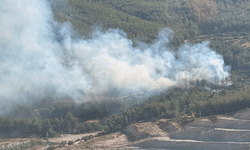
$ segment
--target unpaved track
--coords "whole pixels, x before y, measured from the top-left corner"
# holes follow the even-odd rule
[[[46,145],[45,146],[41,145],[34,147],[27,150],[43,150],[49,147],[49,146],[56,145],[54,146],[59,145],[60,142],[64,141],[68,142],[69,141],[75,141],[79,138],[80,139],[84,136],[95,135],[99,132],[93,132],[95,133],[78,134],[64,134],[60,135],[60,137],[49,138],[47,142],[45,141],[44,141]],[[22,138],[18,138],[14,139],[9,139],[1,140],[0,143],[0,150],[1,150],[7,147],[11,148],[12,147],[17,146],[24,143],[30,142],[32,140],[38,140],[35,138],[28,138],[20,139]]]
[[[126,136],[125,135],[120,133],[121,132],[117,132],[111,134],[98,137],[96,137],[92,139],[85,141],[80,142],[79,144],[71,145],[64,147],[58,149],[63,150],[99,150],[104,150],[102,149],[108,150],[113,149],[111,150],[120,149],[125,147],[128,145],[132,144],[133,143],[128,141]]]
[[[175,122],[171,122],[167,120],[162,119],[156,122],[145,122],[132,124],[137,128],[138,131],[147,133],[151,136],[149,138],[138,140],[140,141],[128,141],[126,136],[119,132],[114,133],[107,135],[100,136],[86,141],[81,141],[73,145],[69,145],[64,147],[56,148],[62,150],[83,150],[115,150],[117,149],[122,150],[131,149],[129,150],[142,149],[160,149],[183,150],[245,150],[250,149],[250,110],[244,110],[246,111],[241,111],[232,116],[219,116],[211,121],[212,120],[206,119],[200,119],[187,123],[182,126]],[[55,143],[59,143],[62,141],[74,141],[84,136],[96,134],[98,133],[90,133],[92,134],[68,135],[63,135],[59,137],[49,139],[50,142]],[[37,149],[43,149],[47,147],[37,147]],[[174,128],[174,131],[167,128],[169,128]],[[167,129],[166,131],[161,130],[163,129]]]
[[[190,140],[186,140],[176,139],[172,139],[165,137],[155,137],[153,138],[149,138],[148,141],[149,139],[152,140],[166,141],[175,142],[182,142],[197,143],[203,143],[208,144],[206,143],[217,144],[242,144],[249,145],[250,143],[250,142],[227,142],[211,141],[206,141]]]
[[[234,150],[249,149],[250,141],[250,120],[242,118],[236,118],[223,116],[219,116],[216,121],[211,121],[207,119],[202,119],[191,122],[186,124],[182,128],[177,122],[170,122],[167,120],[163,120],[156,122],[148,122],[136,123],[132,125],[136,126],[138,131],[143,132],[149,133],[151,137],[137,141],[131,142],[132,141],[127,141],[127,137],[123,134],[119,132],[108,135],[97,137],[87,141],[83,141],[78,144],[68,146],[60,149],[68,150],[77,149],[84,149],[88,150],[93,149],[93,150],[98,149],[114,150],[117,149],[121,150],[130,149],[157,149],[186,150],[210,150],[214,149],[219,150]],[[169,123],[165,125],[174,125],[177,130],[172,130],[168,133],[167,133],[158,127],[159,122],[169,122]]]
[[[93,133],[79,134],[63,134],[59,137],[49,138],[49,142],[58,143],[62,142],[63,141],[68,141],[66,142],[71,141],[75,141],[79,138],[80,139],[84,136],[95,135],[99,132],[95,132]]]

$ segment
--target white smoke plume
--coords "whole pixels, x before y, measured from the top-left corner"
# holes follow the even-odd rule
[[[0,7],[0,101],[2,105],[17,102],[22,102],[34,99],[41,99],[47,96],[58,97],[70,97],[78,101],[83,101],[85,95],[101,95],[112,89],[132,91],[136,92],[144,90],[167,88],[178,84],[184,80],[188,80],[205,79],[215,84],[220,84],[225,78],[229,77],[229,67],[224,65],[223,57],[209,48],[209,43],[205,42],[193,45],[189,44],[183,44],[176,53],[166,46],[173,33],[169,29],[164,29],[159,35],[155,43],[150,45],[143,44],[137,48],[133,47],[132,41],[126,38],[126,33],[118,29],[111,29],[105,32],[98,30],[94,32],[92,38],[86,40],[82,39],[74,40],[71,37],[71,28],[69,23],[61,25],[54,21],[52,12],[48,3],[44,0],[0,0]]]

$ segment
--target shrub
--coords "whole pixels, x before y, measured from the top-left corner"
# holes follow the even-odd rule
[[[68,141],[68,145],[73,145],[74,143],[74,141]]]
[[[61,141],[61,144],[60,142],[59,147],[63,147],[68,143],[65,141]]]
[[[53,150],[57,148],[55,146],[51,146],[46,149],[48,150]]]

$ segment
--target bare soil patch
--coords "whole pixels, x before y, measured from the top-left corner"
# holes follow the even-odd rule
[[[0,149],[9,148],[17,146],[21,144],[27,143],[33,140],[38,140],[35,138],[15,138],[13,139],[1,139],[0,142]]]
[[[133,124],[136,128],[137,126],[137,130],[140,132],[150,133],[148,134],[153,135],[167,136],[167,133],[165,132],[161,129],[159,127],[157,124],[158,123],[150,122],[145,122],[143,123],[137,123]]]
[[[195,120],[191,122],[185,122],[183,126],[180,122],[173,122],[167,119],[162,119],[155,122],[148,122],[136,123],[129,126],[125,129],[132,135],[136,137],[140,136],[144,137],[136,141],[128,141],[128,137],[124,134],[120,132],[112,133],[112,134],[95,137],[86,141],[75,142],[75,144],[63,147],[59,147],[56,149],[63,150],[104,150],[113,150],[117,149],[121,150],[130,149],[177,149],[202,149],[200,150],[214,149],[229,150],[242,149],[244,148],[249,149],[250,141],[250,109],[246,109],[238,112],[231,116],[221,115],[216,117],[214,121],[204,118]],[[75,141],[79,138],[81,139],[83,136],[94,135],[98,134],[97,133],[80,134],[76,135],[64,134],[59,137],[49,139],[49,142],[54,143],[59,143],[62,141]],[[43,150],[49,146],[39,146],[28,150],[38,149],[39,150]],[[0,145],[11,142],[11,140],[1,140]],[[28,140],[26,139],[11,139],[16,141],[21,140]]]
[[[248,48],[250,47],[250,42],[247,42],[241,45],[244,46]]]
[[[59,137],[49,138],[49,142],[58,143],[60,143],[62,141],[68,141],[66,142],[71,141],[75,141],[79,138],[80,140],[83,136],[96,135],[98,134],[98,132],[94,132],[94,133],[79,134],[61,134]]]
[[[159,128],[167,132],[168,133],[178,130],[180,130],[179,126],[178,128],[177,125],[167,121],[168,122],[159,122],[158,124]]]
[[[82,141],[78,144],[72,145],[65,147],[59,148],[57,149],[64,150],[84,150],[100,150],[107,149],[105,150],[114,149],[121,149],[126,146],[133,143],[128,141],[126,136],[123,134],[119,132],[118,132],[98,137],[96,137],[92,139],[86,141]]]
[[[250,109],[247,109],[240,111],[234,114],[233,117],[237,119],[241,119],[250,120]]]
[[[144,139],[150,136],[150,134],[146,132],[142,132],[138,131],[137,127],[133,125],[131,125],[127,126],[124,130],[123,128],[122,133],[126,135],[128,139],[128,141],[135,141],[139,140]]]

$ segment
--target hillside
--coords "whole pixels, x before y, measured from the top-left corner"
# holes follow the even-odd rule
[[[184,42],[184,40],[192,38],[204,34],[231,32],[248,32],[249,13],[248,9],[249,5],[249,0],[241,1],[227,0],[222,2],[218,0],[215,1],[211,0],[207,1],[199,0],[197,1],[193,0],[189,1],[183,0],[171,0],[167,1],[159,0],[152,1],[144,0],[139,0],[135,1],[131,0],[119,0],[115,1],[109,0],[102,1],[102,0],[60,0],[56,1],[51,1],[56,20],[63,22],[67,21],[71,22],[77,31],[81,33],[90,33],[92,25],[101,27],[105,30],[109,28],[119,28],[123,30],[127,33],[129,38],[133,39],[138,38],[144,41],[152,41],[155,37],[160,29],[167,27],[175,31],[174,43],[178,46]]]
[[[230,115],[224,115],[214,116],[209,118],[205,117],[201,118],[192,118],[194,121],[185,121],[185,118],[175,119],[161,119],[153,122],[143,121],[132,124],[124,129],[122,132],[117,132],[105,135],[97,136],[96,133],[72,135],[61,135],[60,137],[50,138],[45,145],[34,145],[33,149],[43,149],[47,147],[63,150],[80,149],[119,149],[123,150],[136,149],[168,149],[173,150],[190,149],[198,149],[202,150],[211,149],[216,149],[225,150],[223,149],[233,150],[237,149],[242,150],[249,148],[250,140],[248,135],[250,131],[249,126],[249,116],[250,110],[246,109]],[[10,143],[21,139],[13,139],[10,141],[7,140],[0,142],[0,146],[3,148],[4,143],[9,143],[7,147],[11,147]],[[62,141],[73,141],[74,144],[68,145],[62,145]],[[22,139],[27,141],[36,140],[34,139]],[[88,135],[93,135],[91,138],[87,139]],[[148,136],[142,136],[143,134]]]
[[[118,28],[126,32],[129,38],[136,42],[141,41],[150,42],[154,41],[157,35],[160,30],[167,27],[175,31],[174,37],[171,44],[176,48],[185,42],[195,43],[205,41],[211,41],[210,46],[216,51],[224,56],[225,63],[231,66],[232,72],[232,80],[243,82],[248,78],[249,52],[248,42],[250,41],[249,37],[247,20],[249,19],[247,10],[249,5],[249,1],[237,1],[229,0],[221,2],[211,0],[207,2],[201,0],[199,1],[187,1],[183,0],[171,1],[164,1],[160,0],[152,1],[141,0],[135,1],[128,0],[122,1],[106,1],[94,0],[90,1],[86,0],[81,1],[77,0],[67,0],[65,1],[51,1],[55,19],[61,22],[69,21],[77,32],[86,37],[91,37],[91,32],[96,27],[100,27],[104,30],[111,28]],[[230,13],[226,10],[231,9]]]
[[[132,125],[136,127],[136,130],[131,130],[134,131],[128,135],[132,135],[130,134],[138,135],[134,132],[143,132],[148,134],[148,137],[135,141],[125,142],[124,136],[120,133],[111,134],[112,138],[106,136],[102,137],[98,137],[88,141],[88,144],[82,142],[76,145],[61,149],[75,149],[80,148],[85,149],[89,149],[93,148],[98,149],[141,149],[170,149],[174,150],[189,149],[222,149],[220,150],[228,149],[232,150],[239,149],[239,150],[249,148],[250,139],[248,137],[250,131],[248,126],[249,122],[249,108],[229,116],[218,116],[210,118],[198,118],[193,121],[189,122],[182,121],[160,120],[156,122],[144,122],[133,124]]]
[[[249,112],[250,104],[250,34],[249,30],[250,0],[167,0],[52,0],[47,3],[32,3],[31,7],[27,1],[27,7],[22,14],[17,4],[17,13],[14,9],[5,15],[0,15],[0,48],[0,77],[0,87],[2,88],[0,96],[0,138],[0,149],[42,149],[46,148],[69,149],[182,149],[248,149],[250,144]],[[14,19],[6,20],[9,15],[18,16]],[[26,8],[25,4],[19,3],[22,7]]]

